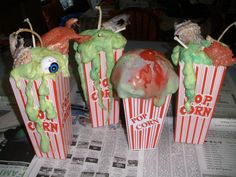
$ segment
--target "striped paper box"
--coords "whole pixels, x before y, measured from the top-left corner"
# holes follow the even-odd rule
[[[108,83],[108,79],[106,76],[106,57],[104,52],[100,52],[100,63],[101,61],[100,70],[100,85],[102,89],[102,93],[103,97],[102,100],[106,109],[102,109],[99,105],[98,103],[97,92],[94,86],[93,80],[92,80],[90,76],[90,72],[92,67],[92,63],[91,62],[86,64],[84,64],[84,71],[86,82],[87,91],[88,97],[88,102],[90,110],[90,116],[93,128],[103,126],[105,125],[116,124],[119,122],[119,115],[120,109],[119,104],[119,100],[118,98],[114,98],[110,99],[109,96]],[[114,50],[114,60],[115,62],[121,57],[123,53],[123,49],[117,49],[119,50]],[[110,113],[107,112],[110,108]],[[110,106],[112,106],[111,110]]]
[[[203,65],[194,65],[194,69],[196,74],[196,87],[195,94],[196,92],[195,100],[192,104],[191,110],[187,113],[184,106],[186,99],[185,92],[185,88],[183,82],[184,78],[183,73],[184,64],[180,64],[179,72],[179,86],[177,106],[175,121],[175,127],[174,136],[175,142],[179,142],[195,144],[203,144],[206,138],[213,114],[219,92],[226,72],[226,67],[220,66],[219,67]]]
[[[62,74],[58,74],[56,80],[47,80],[50,94],[46,97],[52,102],[57,113],[57,118],[49,120],[44,112],[39,112],[38,117],[42,120],[43,128],[49,138],[50,143],[49,148],[49,152],[45,153],[42,152],[40,146],[40,136],[35,127],[35,122],[30,121],[25,110],[27,101],[27,98],[25,92],[27,81],[23,79],[20,81],[21,87],[19,90],[16,86],[16,83],[14,79],[10,77],[10,82],[20,111],[25,125],[35,152],[38,157],[41,157],[57,159],[65,159],[71,143],[72,139],[72,121],[70,103],[70,97],[69,78],[62,77]],[[41,83],[41,80],[35,80],[32,87],[31,92],[34,98],[34,105],[38,108],[39,100],[38,89]]]
[[[123,103],[126,121],[127,133],[129,146],[131,150],[153,149],[157,147],[159,139],[160,139],[161,133],[164,126],[165,117],[168,110],[171,98],[170,94],[169,96],[167,96],[164,104],[160,107],[156,107],[154,104],[154,98],[150,99],[129,98],[123,99]]]

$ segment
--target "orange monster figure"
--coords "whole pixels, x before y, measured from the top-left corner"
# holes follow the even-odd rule
[[[43,46],[53,50],[56,50],[62,53],[63,54],[67,54],[69,49],[69,42],[70,40],[74,40],[80,43],[89,39],[90,39],[90,36],[84,36],[86,35],[81,36],[77,33],[75,31],[73,28],[74,27],[79,27],[78,20],[74,18],[71,18],[73,19],[69,19],[66,23],[66,26],[64,27],[58,27],[54,28],[41,36],[43,44]]]

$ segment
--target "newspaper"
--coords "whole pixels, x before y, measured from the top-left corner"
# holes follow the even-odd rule
[[[6,161],[0,160],[0,176],[3,177],[23,177],[24,174],[30,163],[28,162],[12,161]]]
[[[188,177],[195,177],[229,176],[236,176],[236,120],[230,119],[213,119],[205,145],[198,145],[175,143],[173,141],[173,117],[167,117],[159,145],[157,149],[140,151],[133,151],[129,150],[127,142],[125,129],[120,125],[101,128],[96,128],[92,129],[90,123],[80,119],[79,115],[74,122],[73,129],[73,142],[69,153],[66,160],[51,160],[34,157],[33,161],[26,172],[24,177],[43,177],[47,176],[54,177],[76,177],[140,177]]]

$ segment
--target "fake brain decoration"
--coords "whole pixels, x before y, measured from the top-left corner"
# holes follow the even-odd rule
[[[51,79],[55,80],[58,72],[62,72],[65,77],[69,77],[68,64],[68,60],[65,56],[58,52],[50,50],[46,48],[37,47],[35,48],[24,47],[23,43],[24,43],[23,39],[20,39],[20,45],[16,45],[18,39],[13,35],[10,36],[10,42],[11,52],[14,59],[14,65],[12,70],[10,74],[15,81],[18,88],[21,89],[21,81],[22,79],[26,80],[26,86],[25,91],[27,99],[26,106],[26,112],[30,121],[36,122],[36,128],[41,137],[40,145],[42,152],[49,152],[49,139],[43,129],[41,120],[39,117],[40,112],[45,112],[48,119],[52,119],[56,118],[57,114],[53,104],[47,97],[49,95],[48,80]],[[35,106],[33,95],[31,91],[33,84],[35,80],[42,80],[38,90],[39,98],[39,106]]]
[[[127,52],[116,64],[113,70],[112,77],[112,82],[116,91],[121,98],[127,98],[131,97],[136,98],[142,98],[146,99],[151,98],[155,98],[154,102],[156,106],[161,106],[164,102],[167,95],[175,92],[178,88],[178,77],[173,69],[171,64],[160,52],[149,49],[138,49],[131,51]]]

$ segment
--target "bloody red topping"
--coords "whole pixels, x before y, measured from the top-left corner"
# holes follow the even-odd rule
[[[156,58],[156,54],[155,51],[154,51],[150,49],[147,49],[143,51],[139,54],[141,58],[144,58],[142,59],[150,61],[154,61],[158,58]]]
[[[214,41],[210,46],[204,49],[204,51],[208,57],[212,60],[213,65],[218,66],[228,66],[232,65],[236,63],[236,59],[234,58],[233,57],[232,51],[227,47],[222,45],[222,44],[216,41]]]
[[[150,84],[152,80],[152,74],[150,64],[148,64],[144,66],[139,72],[140,80],[141,78],[144,82],[144,87],[147,88],[147,84]]]
[[[153,67],[153,69],[156,74],[155,81],[158,87],[159,85],[159,87],[167,83],[167,78],[164,73],[163,70],[160,65],[156,62],[155,63]]]

